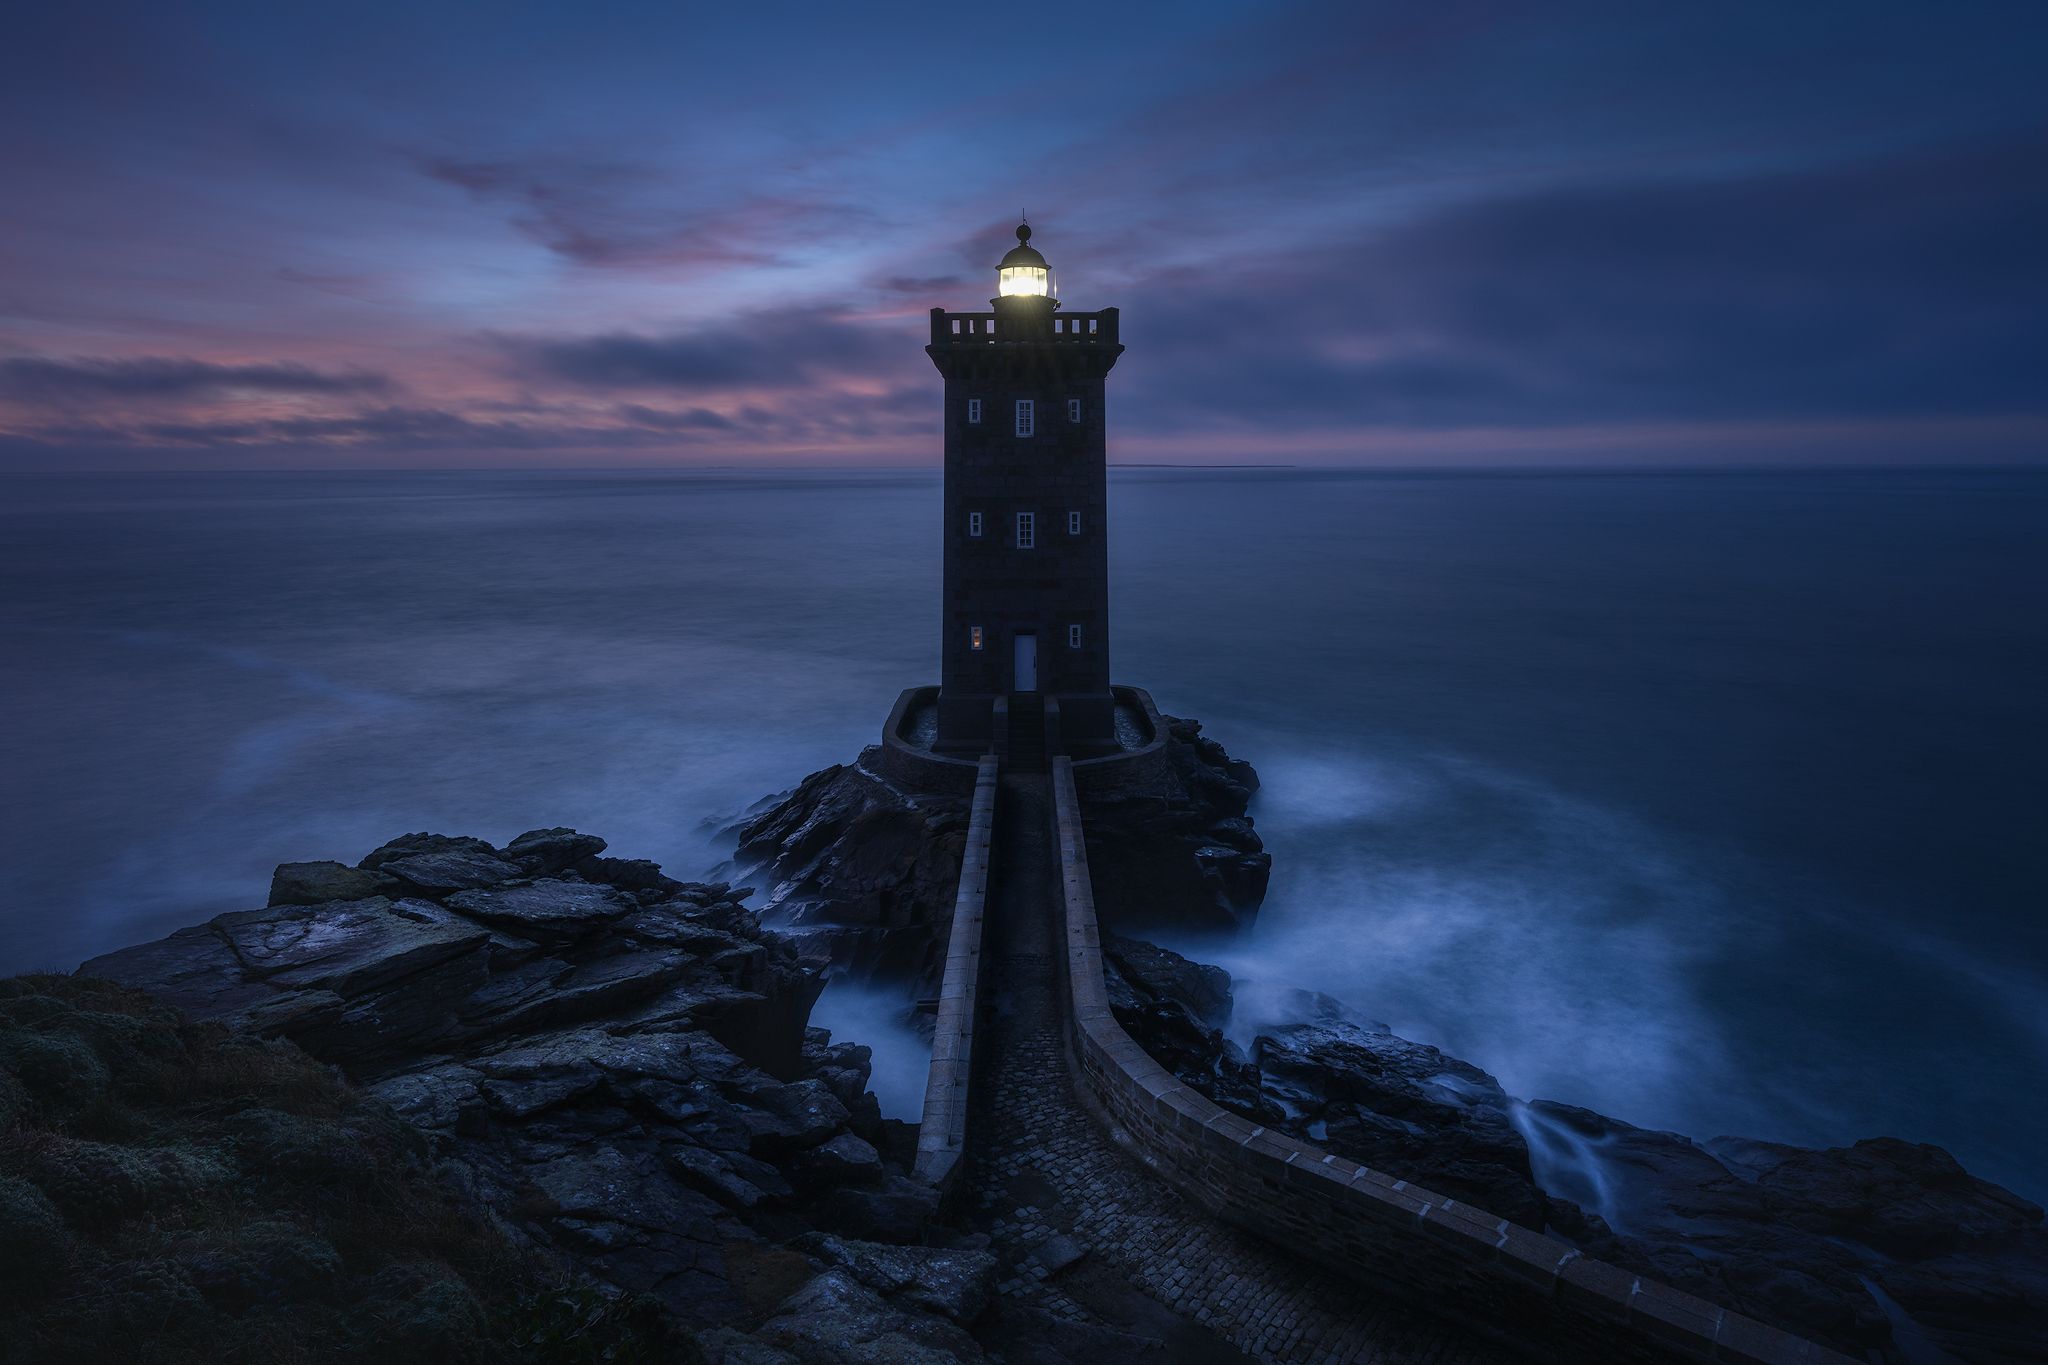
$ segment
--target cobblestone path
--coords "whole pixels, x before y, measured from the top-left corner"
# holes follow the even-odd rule
[[[995,1006],[979,1042],[969,1146],[967,1213],[974,1227],[989,1234],[1003,1268],[1001,1311],[1013,1321],[994,1348],[1011,1362],[1110,1357],[1135,1350],[1177,1362],[1427,1362],[1431,1365],[1494,1365],[1514,1358],[1441,1322],[1369,1293],[1206,1216],[1111,1140],[1100,1119],[1080,1105],[1064,1055],[1056,964],[1057,862],[1052,838],[1050,781],[1042,774],[1004,775],[998,801],[983,972]]]

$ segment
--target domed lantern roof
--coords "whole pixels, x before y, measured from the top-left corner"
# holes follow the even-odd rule
[[[1049,297],[1051,293],[1051,274],[1044,256],[1028,244],[1032,233],[1028,223],[1020,223],[1016,230],[1018,245],[1005,254],[998,266],[998,293],[1000,297]]]

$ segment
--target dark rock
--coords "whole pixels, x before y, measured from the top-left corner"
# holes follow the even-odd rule
[[[1967,1360],[2027,1359],[2048,1337],[2048,1241],[2040,1208],[1974,1176],[1939,1149],[1882,1138],[1822,1151],[1727,1137],[1703,1145],[1677,1134],[1640,1129],[1582,1108],[1543,1101],[1521,1104],[1478,1068],[1356,1016],[1329,997],[1298,991],[1289,1014],[1298,1021],[1260,1034],[1245,1058],[1213,1027],[1228,1015],[1228,977],[1148,944],[1109,936],[1104,941],[1106,983],[1118,1021],[1163,1065],[1226,1109],[1436,1192],[1573,1241],[1585,1253],[1853,1354],[1900,1360],[1891,1313],[1927,1347]]]
[[[808,1183],[828,1184],[879,1180],[885,1172],[880,1155],[874,1146],[851,1132],[842,1132],[802,1154],[796,1169],[801,1179]]]
[[[524,834],[499,855],[480,841],[417,834],[384,846],[355,877],[499,876],[515,863],[518,878],[433,899],[368,898],[243,912],[86,965],[174,997],[195,1016],[280,1035],[359,1078],[392,1108],[382,1112],[531,1245],[564,1257],[611,1292],[650,1293],[690,1324],[753,1323],[828,1265],[823,1258],[776,1250],[792,1264],[771,1298],[735,1280],[760,1248],[824,1227],[861,1239],[922,1239],[936,1207],[932,1190],[906,1175],[914,1144],[878,1118],[867,1050],[806,1027],[821,978],[764,930],[730,885],[677,883],[649,863],[600,857],[601,842],[570,830]],[[352,1201],[379,1172],[360,1127],[255,1110],[235,1117],[226,1165],[137,1163],[83,1143],[52,1150],[49,1185],[98,1220],[148,1215],[200,1180],[261,1181],[281,1172]],[[789,1334],[804,1359],[860,1358],[855,1337],[928,1351],[966,1340],[954,1322],[979,1291],[946,1280],[940,1260],[879,1294],[857,1281],[838,1325],[855,1336]],[[22,1077],[91,1106],[105,1102],[104,1066],[90,1045],[1,1030],[0,1100],[17,1107],[39,1103]],[[441,1303],[432,1276],[391,1286],[378,1321],[432,1336],[475,1307],[460,1295]],[[200,1302],[258,1301],[266,1291],[250,1266],[203,1249],[174,1288]],[[62,1004],[0,993],[0,1022],[63,1010]],[[34,1245],[38,1204],[14,1199],[0,1216]],[[109,1050],[142,1045],[112,1022],[97,1028]],[[747,1352],[782,1351],[758,1336],[735,1333]]]
[[[377,870],[396,860],[418,855],[452,853],[465,853],[494,858],[498,851],[484,840],[468,837],[454,837],[428,833],[416,833],[401,836],[388,842],[364,857],[356,866],[365,870]]]
[[[527,885],[460,892],[448,898],[448,904],[465,915],[485,923],[503,926],[517,933],[544,939],[576,938],[595,931],[639,908],[638,902],[609,886],[545,879]]]
[[[528,831],[511,840],[501,851],[504,858],[519,865],[529,876],[542,877],[550,876],[583,860],[601,854],[608,845],[602,838],[562,827]]]
[[[381,872],[401,878],[404,882],[431,892],[457,891],[495,886],[527,875],[521,867],[490,854],[464,850],[416,854],[389,860],[381,864]]]
[[[937,1192],[929,1185],[889,1170],[878,1184],[836,1186],[814,1199],[807,1209],[815,1225],[862,1237],[904,1244],[922,1242],[938,1211]]]
[[[576,872],[587,880],[616,888],[640,896],[663,897],[686,891],[686,885],[662,874],[659,865],[650,861],[585,856],[574,865]]]
[[[380,897],[315,907],[282,907],[221,915],[210,923],[254,977],[281,988],[328,990],[348,998],[480,947],[488,938],[486,931],[428,905],[402,903]]]
[[[1246,811],[1258,779],[1249,764],[1232,758],[1193,721],[1164,716],[1170,772],[1157,791],[1084,801],[1083,817],[1095,897],[1107,928],[1136,935],[1151,929],[1235,930],[1251,923],[1266,893],[1271,865]]]
[[[943,944],[950,927],[967,821],[967,802],[959,797],[903,793],[870,770],[866,753],[861,762],[814,772],[788,797],[738,830],[738,864],[761,870],[771,885],[764,914],[813,953],[861,975],[907,982],[911,991],[935,991],[943,964]]]
[[[404,886],[398,879],[380,872],[357,869],[335,861],[280,863],[274,871],[268,899],[269,906],[311,905],[334,901],[346,901],[399,894]]]
[[[799,1246],[831,1265],[849,1270],[861,1283],[885,1295],[900,1298],[941,1313],[954,1322],[972,1324],[988,1307],[993,1296],[997,1267],[996,1257],[986,1251],[878,1244],[815,1233],[800,1239]]]
[[[1279,1104],[1284,1113],[1280,1127],[1371,1167],[1391,1172],[1539,1231],[1546,1216],[1544,1197],[1533,1176],[1527,1144],[1509,1117],[1512,1102],[1492,1076],[1442,1052],[1347,1020],[1285,1026],[1255,1039],[1250,1058],[1259,1075],[1262,1096]]]
[[[905,1315],[864,1283],[849,1269],[836,1267],[816,1277],[783,1304],[755,1335],[769,1344],[789,1351],[805,1362],[933,1362],[982,1360],[982,1352],[972,1337],[954,1323],[937,1317]]]

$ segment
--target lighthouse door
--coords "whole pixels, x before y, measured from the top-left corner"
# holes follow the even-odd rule
[[[1035,692],[1038,688],[1036,672],[1036,634],[1019,634],[1014,637],[1014,672],[1012,690],[1022,692]]]

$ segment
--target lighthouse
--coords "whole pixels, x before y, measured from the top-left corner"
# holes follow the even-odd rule
[[[1106,378],[1124,348],[1118,340],[1118,309],[1081,313],[1062,310],[1046,258],[1031,244],[1032,228],[1019,224],[1016,245],[1000,260],[991,312],[932,311],[929,354],[944,380],[943,615],[937,749],[975,755],[990,747],[999,697],[1012,725],[1057,717],[1042,729],[1049,741],[1079,755],[1113,747],[1106,501]]]

